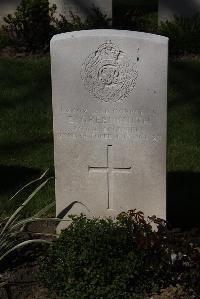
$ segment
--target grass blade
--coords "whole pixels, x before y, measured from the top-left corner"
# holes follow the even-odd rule
[[[29,186],[36,182],[41,180],[46,174],[49,170],[48,168],[40,177],[36,179],[31,181],[31,182],[28,183],[15,193],[9,200],[11,200],[17,196],[18,194]]]
[[[37,218],[40,217],[48,211],[53,207],[55,206],[55,201],[51,203],[42,209],[34,215],[33,214],[33,218]]]
[[[4,227],[1,232],[1,236],[3,234],[8,227],[15,219],[15,218],[18,214],[30,201],[45,185],[49,180],[49,178],[43,182],[40,186],[35,189],[31,194],[21,205],[12,215],[9,219]]]

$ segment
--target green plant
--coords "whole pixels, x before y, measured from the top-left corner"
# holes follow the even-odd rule
[[[110,19],[103,15],[99,9],[95,7],[93,7],[92,11],[84,21],[77,15],[70,12],[70,18],[68,19],[62,14],[58,19],[54,17],[57,5],[49,6],[49,0],[21,0],[20,4],[13,15],[9,14],[4,19],[5,25],[3,25],[3,30],[9,35],[13,46],[17,49],[15,50],[25,51],[29,53],[40,52],[45,52],[49,50],[49,43],[52,36],[57,33],[88,29],[110,28]],[[1,48],[1,41],[0,46]]]
[[[28,197],[15,211],[11,216],[0,220],[0,263],[11,253],[16,250],[24,246],[34,243],[48,243],[48,244],[52,243],[40,237],[55,237],[58,235],[51,235],[43,233],[33,233],[31,234],[33,237],[39,235],[39,238],[35,239],[29,239],[30,234],[27,234],[26,229],[26,225],[33,222],[37,222],[43,220],[51,220],[55,221],[59,224],[70,210],[74,205],[78,203],[86,207],[85,205],[80,202],[76,201],[73,202],[66,207],[58,214],[56,218],[41,218],[41,216],[45,215],[49,210],[55,206],[55,201],[51,203],[32,216],[27,218],[20,213],[24,210],[31,200],[33,200],[37,194],[46,184],[51,178],[46,178]],[[45,171],[39,178],[32,181],[27,184],[18,191],[9,199],[12,200],[28,187],[45,178],[47,171]]]
[[[38,233],[31,232],[31,233],[26,230],[26,226],[31,223],[50,220],[55,222],[59,224],[70,210],[74,204],[80,203],[75,201],[70,204],[64,209],[62,210],[56,218],[45,218],[41,216],[45,215],[55,205],[55,201],[51,203],[32,216],[30,217],[24,217],[23,211],[31,201],[35,198],[38,193],[47,183],[51,178],[45,178],[47,171],[45,171],[40,177],[28,183],[18,191],[10,198],[10,202],[11,201],[26,190],[33,185],[34,186],[39,182],[41,182],[31,193],[27,198],[15,211],[11,216],[4,219],[0,218],[0,263],[1,267],[3,262],[9,257],[9,262],[6,267],[4,264],[4,270],[11,267],[11,259],[15,256],[11,255],[20,249],[28,247],[30,251],[30,245],[39,244],[45,244],[50,245],[52,240],[58,236],[56,234]],[[6,288],[9,282],[0,280],[0,288]]]
[[[199,277],[198,272],[199,268],[194,266],[197,261],[192,254],[198,254],[183,238],[177,238],[172,234],[168,232],[164,221],[155,217],[150,217],[146,221],[142,212],[137,212],[134,210],[119,215],[117,220],[105,219],[88,219],[84,216],[72,216],[73,222],[67,229],[63,231],[58,239],[53,242],[41,264],[41,277],[44,283],[50,290],[56,294],[56,298],[135,298],[148,298],[148,296],[171,285],[175,285],[179,283],[185,288],[194,288],[194,293],[198,295],[198,289],[197,284]],[[156,232],[152,227],[157,228]]]
[[[69,32],[74,31],[83,30],[85,29],[85,25],[81,19],[78,15],[74,14],[70,11],[70,18],[65,18],[67,17],[61,14],[59,19],[56,19],[56,27],[57,33]]]
[[[55,206],[55,201],[51,203],[32,216],[27,218],[22,214],[23,211],[30,202],[35,198],[37,194],[47,183],[51,178],[45,178],[47,171],[45,171],[40,177],[30,182],[23,187],[18,191],[10,199],[10,201],[19,195],[26,189],[32,185],[38,182],[42,181],[25,200],[21,204],[10,217],[2,218],[0,220],[0,263],[11,253],[16,250],[24,246],[34,243],[46,243],[50,244],[50,242],[44,239],[41,239],[41,237],[56,237],[56,235],[51,235],[43,233],[31,233],[32,237],[39,235],[39,238],[30,238],[30,234],[27,234],[26,229],[26,225],[33,222],[37,222],[43,220],[52,220],[58,223],[64,220],[63,219],[73,206],[75,204],[80,203],[75,201],[70,204],[64,209],[59,214],[56,218],[41,218],[41,216],[45,215],[49,210]]]
[[[198,14],[191,18],[186,18],[178,16],[175,16],[173,20],[171,21],[162,22],[159,27],[158,32],[163,35],[169,37],[169,44],[170,54],[176,55],[192,53],[197,54],[200,52],[200,14]]]
[[[135,213],[134,210],[132,214],[121,214],[116,222],[110,219],[88,219],[84,216],[76,217],[72,217],[73,221],[69,228],[63,231],[58,239],[52,245],[42,263],[41,270],[41,276],[46,286],[57,293],[58,298],[142,298],[149,292],[158,290],[162,286],[169,280],[170,252],[166,253],[165,248],[157,247],[157,234],[152,231],[150,222],[145,221],[142,213]],[[160,233],[164,227],[160,221],[159,226]]]
[[[110,27],[110,21],[111,21],[106,15],[102,14],[102,13],[99,8],[95,7],[93,7],[91,12],[84,21],[77,15],[70,12],[70,18],[65,18],[67,17],[61,14],[59,19],[55,19],[57,33],[67,32],[80,30],[95,29],[105,29]]]
[[[50,180],[47,177],[28,197],[15,211],[11,216],[0,220],[0,263],[10,254],[16,250],[24,246],[34,243],[50,243],[49,241],[42,239],[27,239],[27,235],[24,229],[27,224],[32,222],[41,220],[41,216],[56,204],[54,202],[50,204],[36,214],[31,217],[27,218],[23,218],[20,214],[27,205],[46,184]],[[45,176],[46,172],[37,179],[27,184],[14,195],[10,200],[12,200],[22,191],[26,188],[35,183],[42,180]]]
[[[49,47],[49,42],[51,38],[55,32],[54,21],[54,14],[57,7],[54,5],[50,7],[48,0],[21,0],[21,2],[13,15],[10,14],[3,18],[6,25],[2,26],[4,30],[9,33],[15,43],[15,46],[19,49],[24,49],[28,52],[47,51]]]
[[[115,24],[121,29],[126,29],[130,30],[148,32],[155,33],[157,30],[157,13],[153,12],[146,12],[142,9],[140,9],[134,8],[136,9],[129,10],[122,16],[119,24]]]
[[[106,29],[110,28],[111,20],[111,19],[106,16],[108,15],[103,14],[99,8],[94,6],[93,7],[91,12],[87,17],[85,23],[86,30],[87,29]]]

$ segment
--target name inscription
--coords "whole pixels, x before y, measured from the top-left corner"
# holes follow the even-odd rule
[[[137,141],[147,141],[158,142],[161,140],[161,136],[154,131],[156,126],[156,120],[158,117],[157,112],[153,110],[138,110],[123,108],[125,109],[106,109],[99,111],[90,112],[87,108],[81,107],[73,108],[69,108],[62,105],[60,111],[60,116],[62,125],[60,130],[56,130],[56,135],[60,138],[84,139],[89,140],[99,139],[104,140],[112,140]]]

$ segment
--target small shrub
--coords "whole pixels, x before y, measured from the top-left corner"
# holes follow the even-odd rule
[[[125,12],[120,17],[116,22],[115,20],[115,26],[120,29],[125,29],[129,30],[147,32],[156,33],[158,25],[157,24],[157,12],[153,12],[145,11],[144,9],[140,8],[133,8],[135,9],[130,9]]]
[[[165,36],[169,37],[169,44],[170,54],[175,55],[179,55],[186,54],[190,53],[197,54],[200,52],[200,14],[197,14],[197,15],[191,18],[186,18],[178,16],[175,16],[173,20],[171,21],[162,22],[160,26],[159,27],[159,33]]]
[[[84,24],[79,16],[74,14],[71,11],[70,13],[70,17],[68,20],[65,15],[60,14],[60,18],[58,19],[56,19],[56,29],[57,33],[61,33],[74,31],[83,30],[85,29],[85,25]]]
[[[68,19],[63,15],[61,14],[59,19],[56,19],[56,27],[57,33],[67,32],[74,31],[82,30],[95,29],[105,29],[110,27],[110,22],[111,20],[105,15],[103,15],[99,8],[95,7],[94,6],[91,12],[84,21],[77,15],[76,15],[71,12],[70,13],[70,18]]]
[[[111,19],[104,15],[98,7],[93,7],[92,12],[90,13],[86,19],[85,24],[86,29],[106,29],[110,28]]]
[[[21,0],[20,4],[13,15],[10,14],[3,18],[6,24],[2,28],[11,35],[17,49],[24,49],[28,52],[32,52],[41,51],[45,52],[49,47],[49,42],[51,38],[55,32],[54,21],[54,14],[57,7],[54,5],[50,7],[48,0]]]
[[[95,7],[93,7],[92,11],[84,21],[77,15],[70,13],[70,17],[68,20],[64,15],[60,15],[58,19],[54,17],[56,10],[56,5],[49,6],[49,0],[21,0],[20,4],[13,15],[10,14],[4,17],[5,24],[3,27],[4,32],[11,37],[12,43],[16,50],[29,53],[42,52],[47,52],[49,49],[49,43],[51,38],[54,34],[87,29],[92,29],[109,28],[110,24],[110,19],[103,15],[99,9]],[[0,37],[0,49],[4,47],[5,42],[3,38]]]
[[[190,267],[192,270],[192,261],[190,260],[192,249],[181,239],[176,239],[167,233],[166,226],[162,220],[153,217],[146,221],[142,213],[136,213],[134,210],[129,212],[121,214],[116,221],[109,219],[105,220],[101,219],[88,219],[84,216],[72,217],[73,221],[71,225],[61,233],[59,239],[55,241],[48,251],[46,256],[41,263],[41,277],[45,285],[60,298],[147,298],[147,294],[151,294],[157,292],[162,288],[166,288],[171,284],[182,283],[196,274],[198,269],[193,269],[187,277],[183,275]],[[176,260],[172,260],[172,253],[179,252],[179,256]],[[152,223],[157,224],[157,231],[152,230]],[[195,281],[198,282],[198,275]]]

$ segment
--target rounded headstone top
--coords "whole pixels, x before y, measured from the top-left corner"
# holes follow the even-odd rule
[[[99,37],[104,36],[121,37],[143,39],[155,42],[167,44],[169,39],[168,38],[168,37],[163,36],[149,33],[133,31],[124,30],[108,29],[95,29],[93,30],[86,30],[76,31],[58,34],[53,36],[52,40],[51,38],[51,43],[58,41],[69,39],[87,37]]]

